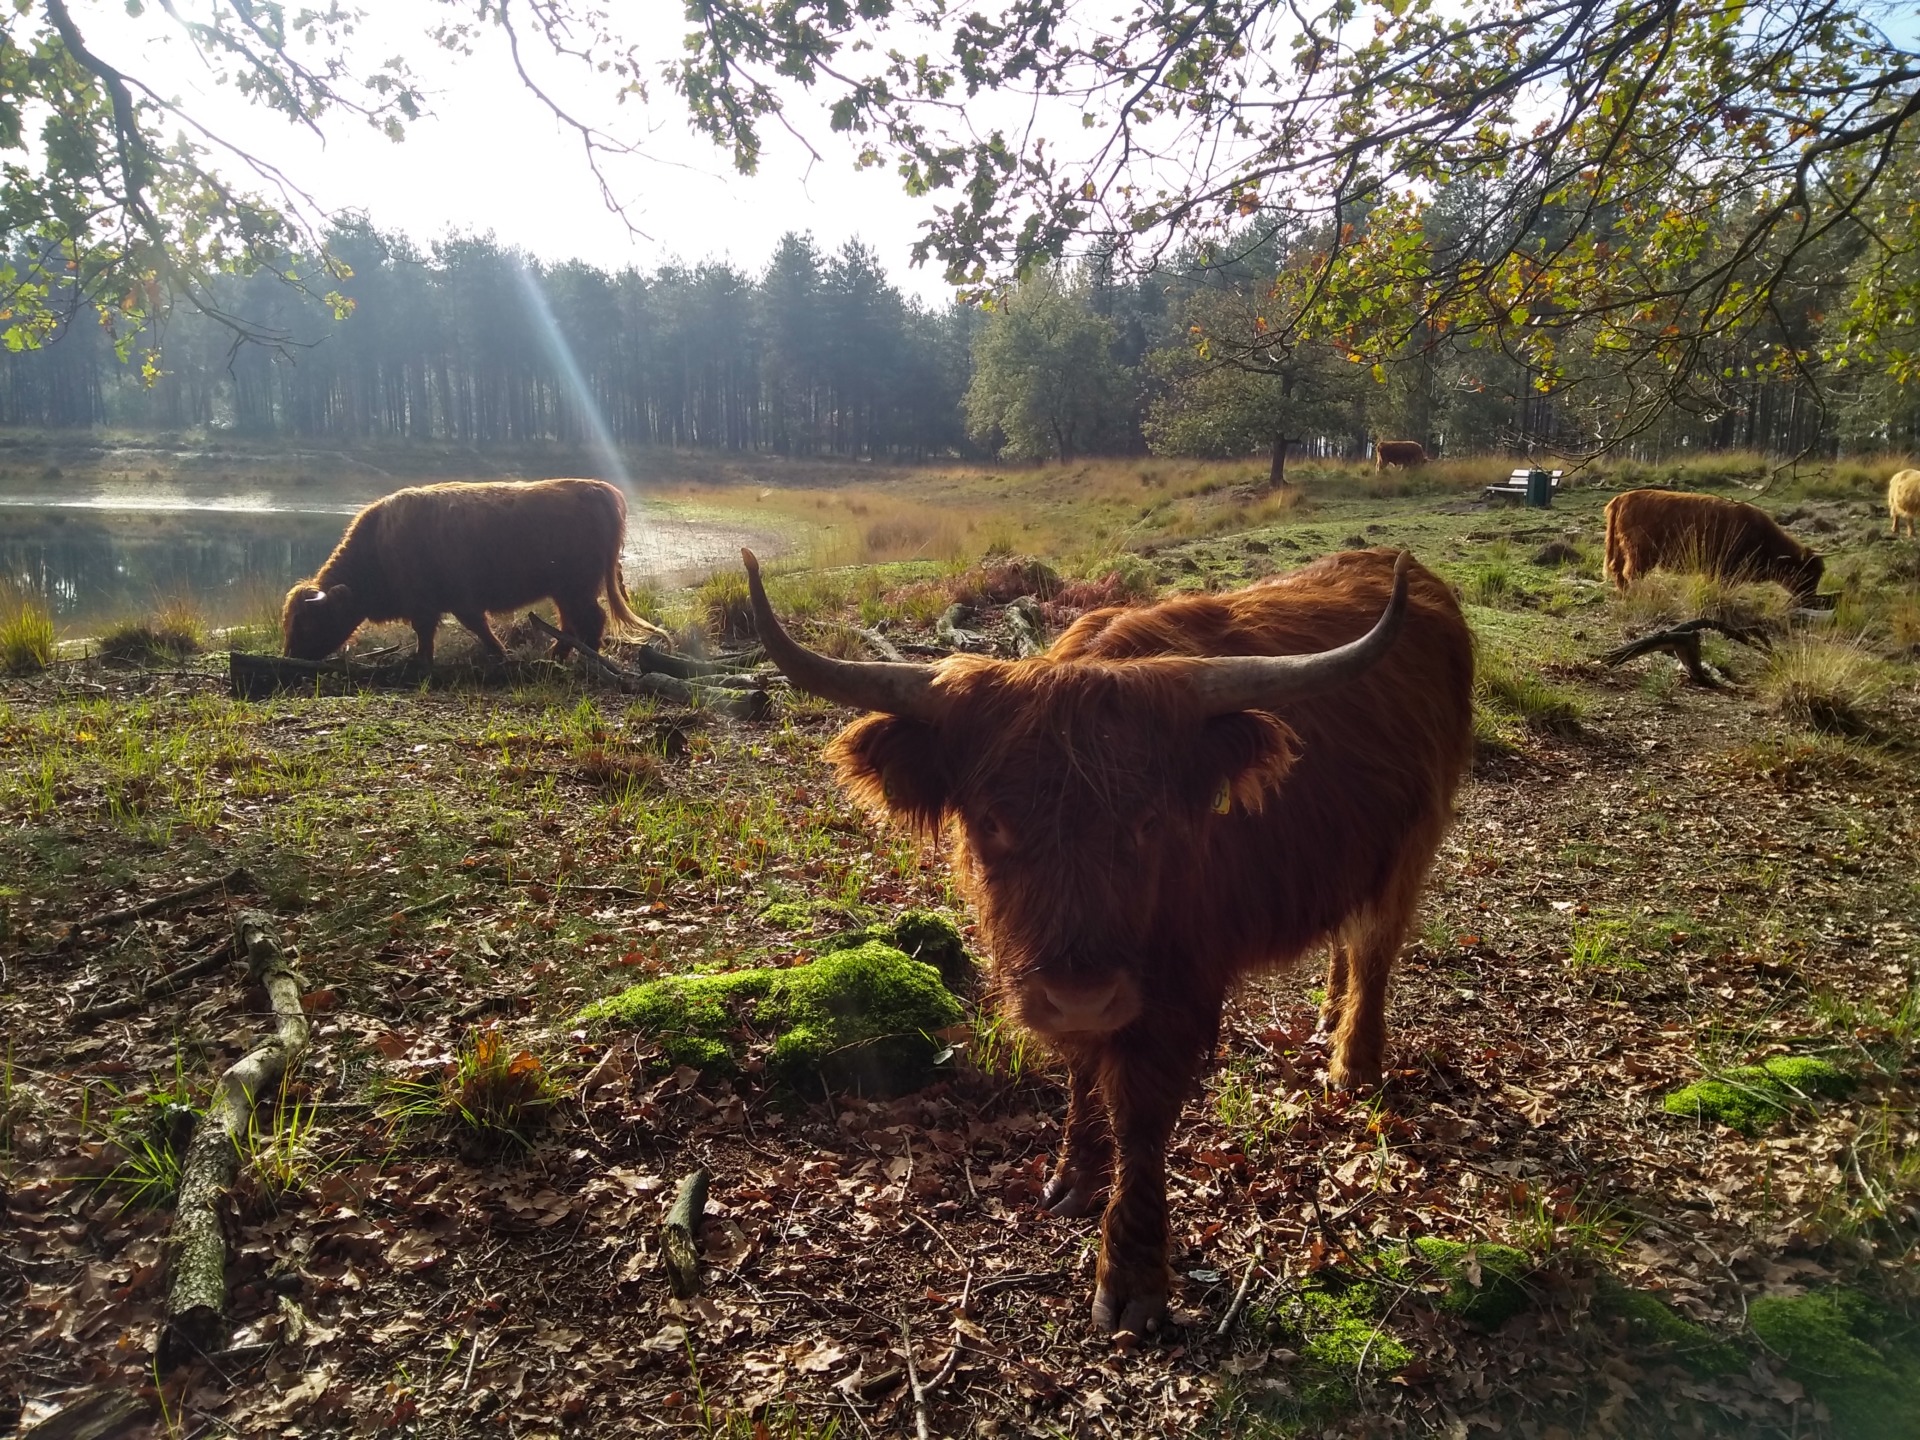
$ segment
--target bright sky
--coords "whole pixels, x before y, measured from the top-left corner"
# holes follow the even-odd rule
[[[355,117],[336,115],[324,124],[325,141],[209,83],[205,68],[156,5],[131,21],[121,0],[80,0],[72,5],[77,23],[104,56],[181,100],[195,117],[278,166],[328,210],[363,209],[377,227],[427,242],[450,231],[486,232],[547,262],[578,258],[606,269],[724,258],[757,275],[787,230],[810,231],[824,253],[855,237],[874,248],[897,287],[931,304],[942,304],[951,294],[935,267],[910,268],[909,251],[925,206],[906,197],[891,170],[855,171],[851,146],[811,116],[819,162],[775,124],[765,127],[762,170],[751,178],[733,172],[729,155],[689,132],[680,97],[655,84],[651,106],[599,107],[620,139],[642,142],[655,159],[620,158],[604,166],[639,235],[606,208],[579,141],[514,77],[501,36],[490,32],[469,59],[452,58],[423,39],[422,26],[446,12],[417,0],[382,0],[359,50],[368,57],[403,53],[430,93],[434,115],[412,126],[404,143],[391,143]],[[659,25],[663,52],[679,43],[681,6],[671,0],[642,0],[640,9]],[[593,120],[593,98],[578,78],[560,77],[555,96]],[[219,165],[236,182],[246,174],[236,161]]]

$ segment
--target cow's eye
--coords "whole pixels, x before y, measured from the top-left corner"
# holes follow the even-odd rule
[[[1014,833],[997,812],[990,810],[977,812],[973,821],[973,827],[977,841],[983,851],[992,854],[1004,853],[1012,848],[1014,843]]]

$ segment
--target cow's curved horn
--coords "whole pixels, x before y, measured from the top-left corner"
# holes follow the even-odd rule
[[[774,615],[763,586],[756,557],[745,548],[740,552],[746,570],[752,607],[760,642],[781,672],[798,687],[826,699],[858,708],[928,721],[938,720],[943,708],[933,690],[934,667],[912,663],[847,661],[825,656],[804,647],[790,637]]]
[[[1404,617],[1411,552],[1401,551],[1395,567],[1392,594],[1384,611],[1366,636],[1326,651],[1304,655],[1222,657],[1196,661],[1194,684],[1203,708],[1209,716],[1259,708],[1337,686],[1361,674],[1382,658],[1394,642]]]

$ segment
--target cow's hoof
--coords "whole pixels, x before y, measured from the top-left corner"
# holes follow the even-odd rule
[[[1329,1066],[1329,1080],[1334,1089],[1344,1092],[1357,1092],[1377,1088],[1381,1082],[1381,1071],[1378,1066],[1368,1067],[1346,1064],[1336,1057]]]
[[[1103,1185],[1076,1172],[1068,1171],[1057,1174],[1049,1180],[1042,1193],[1041,1204],[1051,1214],[1064,1218],[1079,1218],[1090,1213]]]
[[[1093,1322],[1099,1333],[1111,1335],[1121,1332],[1144,1335],[1158,1329],[1167,1314],[1168,1300],[1164,1284],[1129,1290],[1103,1279],[1097,1286],[1093,1310]]]

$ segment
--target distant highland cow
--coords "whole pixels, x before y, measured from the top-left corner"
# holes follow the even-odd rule
[[[1701,494],[1641,488],[1618,495],[1605,507],[1605,573],[1621,589],[1654,569],[1702,572],[1729,580],[1770,581],[1782,585],[1804,606],[1817,593],[1825,562],[1754,505]]]
[[[1420,442],[1409,440],[1379,440],[1376,445],[1376,473],[1390,466],[1408,468],[1424,465],[1431,458]]]
[[[1901,531],[1901,523],[1904,518],[1909,537],[1913,538],[1920,534],[1917,524],[1920,520],[1920,469],[1906,469],[1895,473],[1889,480],[1887,496],[1893,535],[1897,538]]]
[[[449,483],[399,490],[361,510],[320,572],[290,589],[281,615],[285,655],[318,661],[342,647],[363,622],[405,621],[418,635],[418,661],[430,664],[440,618],[450,612],[495,657],[505,652],[488,624],[488,615],[551,598],[558,608],[562,628],[597,649],[608,625],[597,599],[603,590],[616,625],[652,629],[626,603],[618,562],[625,526],[625,499],[614,486],[592,479],[555,479],[528,483]],[[553,653],[562,658],[573,647],[557,642]]]

